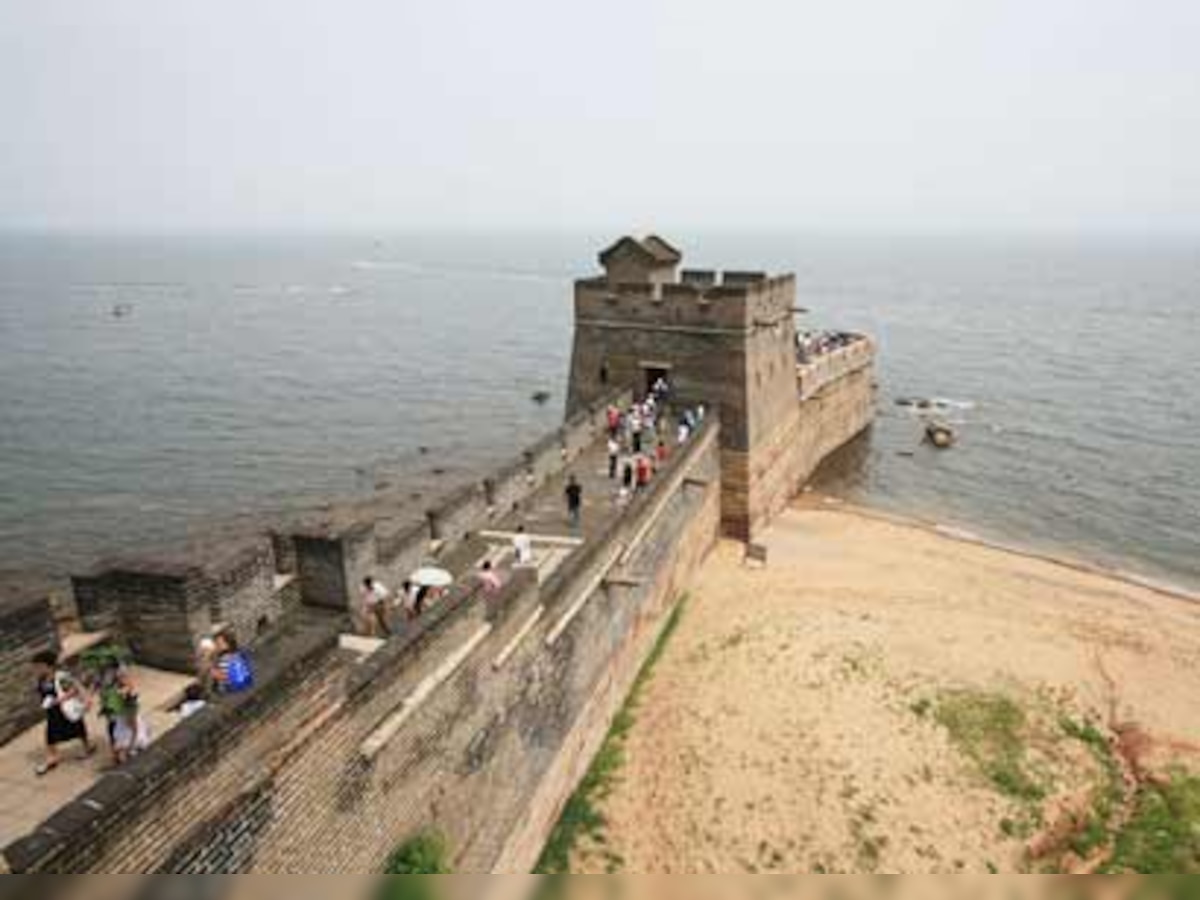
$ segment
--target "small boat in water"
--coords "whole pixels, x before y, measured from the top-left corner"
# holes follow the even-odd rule
[[[927,423],[925,431],[925,439],[937,449],[948,449],[956,443],[956,434],[950,426],[941,422],[934,421]]]

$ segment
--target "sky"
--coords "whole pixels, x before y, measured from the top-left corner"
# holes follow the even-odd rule
[[[617,0],[586,3],[557,0],[0,0],[0,227],[98,230],[347,229],[639,227],[729,229],[1131,231],[1200,233],[1200,3],[1190,0]]]

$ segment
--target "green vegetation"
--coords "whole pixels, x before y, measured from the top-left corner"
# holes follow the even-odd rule
[[[962,689],[941,694],[933,716],[963,753],[976,764],[983,775],[1000,793],[1015,799],[1034,802],[1039,801],[1045,796],[1045,789],[1028,773],[1025,755],[1025,738],[1026,718],[1024,710],[1009,698],[1000,695]]]
[[[686,596],[679,600],[636,678],[625,704],[615,718],[610,731],[579,786],[569,799],[558,822],[552,832],[535,869],[536,874],[553,875],[570,873],[571,853],[586,838],[603,845],[606,821],[598,806],[610,793],[615,783],[616,774],[624,764],[626,741],[635,721],[635,714],[642,691],[677,627],[687,600]],[[625,861],[617,854],[606,848],[603,852],[609,874],[620,871]]]
[[[439,832],[423,831],[407,840],[394,851],[387,861],[385,873],[394,875],[439,874],[452,874],[447,861],[447,848],[445,839]]]
[[[80,664],[85,673],[91,676],[97,676],[104,671],[116,669],[133,661],[133,653],[126,647],[111,643],[103,643],[86,650],[80,655]]]
[[[1123,776],[1110,742],[1102,732],[1090,721],[1077,722],[1067,717],[1061,717],[1060,725],[1065,735],[1084,744],[1091,752],[1103,772],[1103,781],[1093,790],[1091,811],[1072,837],[1069,844],[1071,851],[1082,859],[1087,859],[1097,850],[1109,844],[1112,838],[1110,828],[1112,819],[1119,809],[1123,798]]]
[[[1113,857],[1103,871],[1107,873],[1182,874],[1200,873],[1200,777],[1175,772],[1167,782],[1143,784],[1136,797],[1132,816],[1116,836]]]

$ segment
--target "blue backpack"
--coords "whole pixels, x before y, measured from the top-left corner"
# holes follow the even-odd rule
[[[227,677],[224,687],[228,693],[237,693],[250,689],[254,683],[253,669],[247,656],[241,651],[237,651],[229,655],[225,669]]]

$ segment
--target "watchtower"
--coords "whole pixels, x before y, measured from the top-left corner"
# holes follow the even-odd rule
[[[797,383],[794,276],[745,271],[681,270],[682,254],[659,236],[640,239],[624,237],[598,255],[604,274],[575,282],[575,332],[567,413],[586,406],[620,387],[630,387],[640,396],[662,375],[670,382],[674,399],[681,404],[705,403],[719,412],[722,438],[722,521],[727,534],[745,539],[798,489],[798,470],[791,449],[799,428],[800,400]]]

